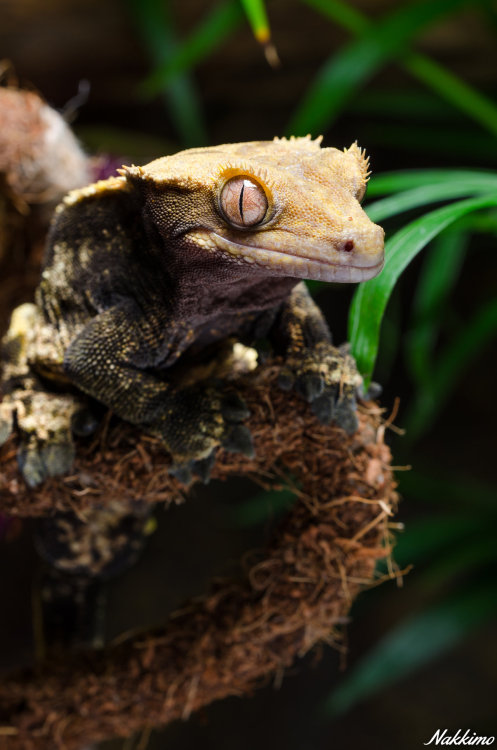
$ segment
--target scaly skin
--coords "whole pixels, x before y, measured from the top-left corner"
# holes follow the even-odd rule
[[[71,425],[78,416],[87,395],[112,409],[118,416],[161,438],[174,459],[176,472],[187,482],[192,469],[206,479],[217,446],[252,453],[251,437],[242,423],[247,410],[225,377],[227,357],[234,372],[243,371],[242,356],[238,367],[236,342],[248,345],[265,336],[286,359],[281,387],[296,387],[323,421],[334,419],[350,433],[356,428],[355,394],[362,381],[350,356],[332,346],[329,328],[299,279],[347,282],[364,281],[380,272],[383,262],[383,231],[369,220],[360,205],[368,174],[368,162],[356,144],[344,152],[320,146],[320,139],[298,138],[193,149],[138,167],[123,168],[120,176],[71,192],[57,209],[48,240],[45,262],[34,306],[24,306],[14,313],[4,344],[3,402],[0,407],[0,443],[10,435],[16,414],[22,440],[19,462],[28,485],[69,470],[73,457]],[[69,384],[77,395],[62,392]]]

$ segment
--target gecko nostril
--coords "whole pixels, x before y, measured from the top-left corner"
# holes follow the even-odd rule
[[[344,241],[342,248],[343,251],[347,252],[351,252],[354,248],[354,242],[353,240],[349,240],[345,242]]]

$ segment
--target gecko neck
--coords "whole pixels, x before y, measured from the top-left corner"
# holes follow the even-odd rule
[[[179,268],[174,272],[175,296],[176,311],[181,317],[194,319],[200,316],[205,319],[231,314],[242,315],[259,312],[279,306],[286,298],[299,279],[269,274],[262,269],[255,270],[251,267],[233,263],[222,258],[212,263],[202,264],[197,279],[192,279],[191,270],[182,274]]]

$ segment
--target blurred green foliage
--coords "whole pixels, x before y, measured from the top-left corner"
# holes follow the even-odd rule
[[[497,236],[497,171],[439,169],[405,171],[375,176],[369,185],[367,211],[373,220],[386,224],[386,266],[379,277],[358,287],[350,307],[349,337],[360,368],[369,382],[379,353],[381,373],[386,377],[393,362],[403,356],[412,394],[403,419],[408,434],[396,445],[396,455],[410,460],[450,399],[465,370],[497,334],[497,299],[485,298],[454,327],[451,303],[469,249],[484,235]],[[497,104],[436,61],[411,49],[422,32],[467,5],[478,11],[497,32],[497,13],[491,0],[420,0],[403,4],[374,22],[344,0],[302,0],[326,21],[344,28],[353,38],[340,50],[332,50],[296,107],[285,132],[295,135],[324,133],[343,111],[382,115],[393,114],[403,122],[386,121],[377,127],[376,142],[397,146],[399,150],[450,155],[455,160],[473,155],[491,165],[497,163]],[[497,599],[495,577],[487,573],[497,563],[495,489],[464,475],[464,465],[445,475],[422,460],[400,475],[400,492],[425,504],[421,517],[411,523],[398,539],[395,556],[401,566],[415,562],[419,571],[412,586],[423,586],[425,607],[399,623],[345,677],[324,708],[330,714],[342,713],[358,701],[412,673],[463,639],[466,634],[495,614]],[[185,146],[207,142],[199,98],[191,76],[192,70],[218,48],[247,18],[257,39],[267,45],[271,36],[263,0],[227,0],[212,4],[203,20],[180,43],[162,0],[127,0],[138,23],[154,69],[141,88],[142,96],[163,95]],[[295,496],[288,491],[260,493],[233,511],[236,525],[255,525],[283,512]],[[423,86],[415,92],[370,90],[371,78],[386,65],[398,64]],[[427,246],[408,315],[402,330],[396,288],[404,269]],[[467,122],[480,129],[468,139]],[[451,120],[451,128],[439,126],[443,118]],[[324,285],[313,284],[314,293]]]
[[[361,284],[354,296],[351,308],[349,322],[349,336],[353,353],[357,360],[359,368],[368,384],[374,367],[378,350],[380,327],[388,300],[402,272],[418,253],[432,240],[453,224],[457,220],[480,209],[497,207],[497,174],[496,185],[488,194],[450,204],[430,212],[410,222],[388,239],[385,245],[386,260],[384,269],[381,274],[369,283]],[[447,267],[451,279],[453,275],[451,264],[436,268],[438,274],[444,274]],[[482,325],[486,327],[486,323],[475,321],[471,329],[476,336]],[[447,171],[446,177],[449,195],[452,189],[451,171]],[[488,309],[486,319],[493,330],[493,314]],[[439,200],[444,198],[443,183],[439,192]],[[400,202],[405,206],[404,194],[400,193]],[[397,214],[399,210],[393,201],[393,212]],[[380,214],[380,210],[375,212],[373,203],[372,214]],[[381,212],[383,220],[387,218],[385,212]],[[414,198],[414,203],[418,198],[417,193]],[[450,373],[446,372],[446,381]],[[429,384],[425,382],[425,390]]]

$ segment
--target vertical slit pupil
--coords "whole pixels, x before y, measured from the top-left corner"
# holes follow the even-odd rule
[[[243,209],[243,198],[245,186],[243,181],[242,184],[239,197],[239,211],[242,222],[243,224],[244,222]]]

